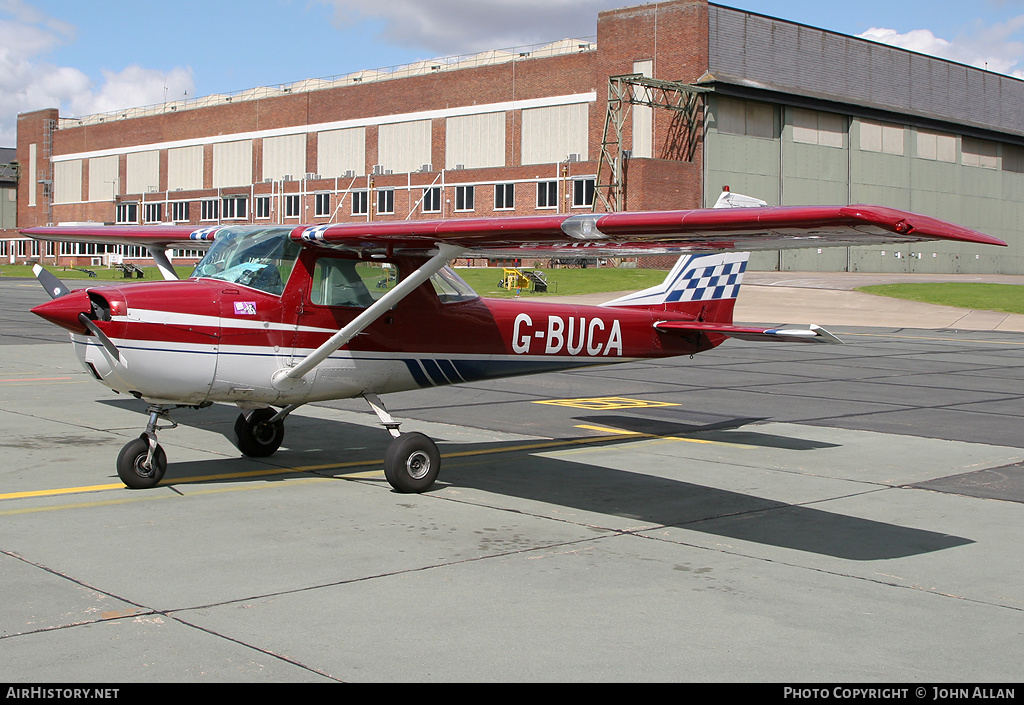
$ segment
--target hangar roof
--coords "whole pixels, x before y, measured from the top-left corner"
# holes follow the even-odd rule
[[[1020,137],[1024,137],[1024,80],[858,38],[717,5],[709,5],[709,72],[717,82],[755,90],[762,90],[857,106]]]

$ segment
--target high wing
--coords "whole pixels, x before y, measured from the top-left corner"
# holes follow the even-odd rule
[[[159,248],[176,247],[192,247],[212,241],[214,234],[224,226],[198,228],[190,225],[106,225],[98,224],[83,224],[33,227],[21,229],[21,233],[37,239],[58,241],[71,239],[82,242],[128,244]]]
[[[879,206],[858,205],[846,206],[779,207],[637,212],[594,214],[353,223],[314,226],[300,229],[297,237],[306,242],[344,249],[430,250],[438,242],[462,247],[480,256],[524,256],[533,252],[579,254],[582,248],[588,255],[627,256],[727,251],[750,251],[825,246],[848,246],[938,240],[1005,246],[999,239],[931,217]]]
[[[440,243],[466,250],[469,256],[523,257],[532,254],[586,254],[590,256],[634,256],[704,252],[746,251],[945,240],[977,244],[1005,246],[1003,240],[931,217],[881,206],[855,205],[716,209],[509,217],[395,221],[295,226],[290,237],[305,244],[365,252],[436,253]],[[156,257],[170,247],[198,247],[211,242],[223,227],[261,229],[269,226],[128,226],[77,225],[26,228],[21,233],[38,239],[146,245]]]
[[[171,248],[204,248],[210,244],[221,227],[196,228],[192,226],[152,225],[147,226],[125,225],[80,224],[71,226],[47,226],[26,228],[19,231],[23,234],[41,240],[61,241],[72,240],[90,243],[136,245],[147,247],[165,280],[178,278],[165,250]]]

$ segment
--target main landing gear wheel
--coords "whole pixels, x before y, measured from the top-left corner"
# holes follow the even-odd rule
[[[248,417],[243,413],[237,419],[234,428],[236,446],[245,455],[251,457],[267,457],[276,452],[282,444],[284,436],[284,421],[269,422],[278,413],[269,407],[252,411]]]
[[[421,433],[414,432],[400,435],[391,442],[387,449],[384,461],[386,478],[395,490],[402,493],[423,493],[434,484],[440,470],[440,453],[432,440]]]
[[[119,477],[126,486],[132,489],[146,489],[156,486],[164,476],[167,466],[166,454],[160,445],[155,445],[152,456],[152,461],[149,460],[150,450],[150,445],[146,436],[142,436],[133,440],[124,446],[118,456],[116,465]]]

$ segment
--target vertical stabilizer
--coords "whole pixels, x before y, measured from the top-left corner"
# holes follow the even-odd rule
[[[749,252],[727,252],[725,253],[686,255],[681,256],[661,284],[608,302],[601,305],[612,307],[634,307],[669,311],[693,315],[696,320],[720,322],[731,322],[733,309],[747,264]]]

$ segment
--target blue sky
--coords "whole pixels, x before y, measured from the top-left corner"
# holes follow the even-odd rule
[[[627,0],[275,0],[179,0],[159,7],[136,0],[0,0],[0,146],[14,146],[16,114],[57,105],[63,115],[79,115],[188,97],[194,97],[408,63],[431,58],[595,34],[598,11],[633,4]],[[1024,77],[1024,0],[977,0],[971,4],[946,0],[860,0],[854,4],[821,0],[723,0],[722,4],[852,35],[873,31],[877,40]]]

